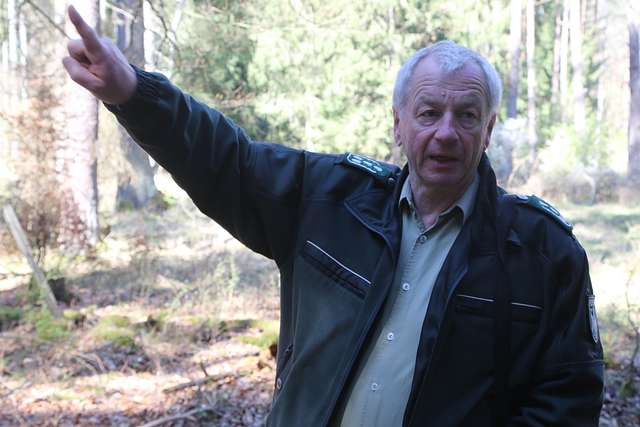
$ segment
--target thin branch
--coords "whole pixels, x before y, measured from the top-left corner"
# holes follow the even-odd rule
[[[200,361],[199,365],[205,376],[205,377],[209,377],[210,376],[207,371],[203,361]]]
[[[145,424],[138,427],[153,427],[157,426],[174,421],[184,419],[189,419],[193,421],[198,421],[193,419],[193,415],[203,412],[217,412],[211,407],[206,406],[194,409],[186,412],[164,417]]]
[[[179,48],[176,42],[177,38],[175,33],[167,24],[163,16],[155,6],[151,0],[147,0],[147,3],[156,16],[159,20],[163,28],[164,36],[160,43],[160,48],[164,42],[164,40],[168,40],[176,51],[179,52]]]
[[[635,372],[635,360],[638,355],[640,351],[640,329],[633,319],[632,315],[633,309],[632,305],[629,299],[629,288],[632,281],[636,273],[636,267],[633,267],[629,273],[629,276],[625,285],[625,295],[627,316],[627,320],[629,324],[633,330],[634,334],[634,349],[630,359],[628,368],[629,372]]]
[[[127,11],[108,1],[106,1],[105,4],[107,7],[127,17],[132,20],[138,19],[137,18],[137,16],[133,15],[131,12]]]
[[[33,0],[24,0],[24,4],[25,3],[29,5],[37,12],[57,30],[68,39],[72,38],[65,32],[64,28],[60,27],[54,20],[49,17],[47,13],[38,6],[31,1]]]
[[[1,383],[0,384],[1,387],[7,390],[9,391],[0,395],[0,399],[4,401],[10,396],[21,389],[28,385],[31,385],[31,383],[27,381],[24,382],[24,383],[19,386],[15,388],[11,388]]]
[[[187,388],[204,385],[205,384],[221,380],[227,377],[236,377],[241,375],[236,375],[236,376],[227,373],[223,374],[220,374],[199,379],[176,385],[162,390],[166,394],[172,393]]]

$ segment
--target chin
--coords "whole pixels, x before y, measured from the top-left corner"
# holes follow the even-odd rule
[[[456,189],[464,184],[464,177],[459,174],[428,173],[428,174],[421,175],[421,182],[430,187],[436,187],[444,189],[450,188],[451,189]]]

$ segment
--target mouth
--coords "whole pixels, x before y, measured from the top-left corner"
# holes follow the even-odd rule
[[[429,155],[428,158],[430,160],[440,164],[448,164],[452,163],[457,162],[457,158],[453,156],[435,154],[437,155]]]

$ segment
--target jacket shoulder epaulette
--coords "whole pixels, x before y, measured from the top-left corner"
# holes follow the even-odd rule
[[[564,218],[556,208],[544,200],[534,195],[515,195],[518,204],[537,210],[553,220],[565,230],[568,234],[572,234],[573,226],[568,220]]]
[[[339,162],[345,165],[359,169],[371,175],[378,180],[385,181],[394,174],[394,170],[392,166],[383,163],[359,154],[346,153]]]

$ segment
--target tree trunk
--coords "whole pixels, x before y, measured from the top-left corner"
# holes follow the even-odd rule
[[[16,7],[16,0],[8,0],[7,3],[8,31],[8,45],[9,49],[8,53],[9,57],[9,64],[17,64],[18,54],[18,23]]]
[[[553,59],[552,79],[551,86],[551,118],[557,117],[557,114],[561,109],[558,104],[559,100],[560,78],[561,50],[562,31],[563,25],[562,19],[563,13],[562,2],[557,2],[555,9],[555,27],[554,36]]]
[[[597,31],[596,35],[597,39],[597,47],[594,60],[600,69],[606,69],[607,65],[606,42],[606,22],[608,11],[608,7],[607,0],[596,0],[594,7],[594,20],[596,24]],[[602,143],[602,127],[604,115],[606,93],[602,75],[598,73],[597,82],[597,95],[594,140],[594,144],[599,147]]]
[[[628,28],[629,30],[629,51],[630,62],[629,66],[630,78],[629,82],[630,90],[630,106],[628,130],[628,165],[627,174],[629,182],[635,185],[640,185],[640,42],[639,38],[640,24],[636,23],[630,23]]]
[[[119,173],[116,200],[116,206],[133,208],[137,209],[146,206],[152,199],[157,192],[154,180],[154,170],[151,166],[149,156],[137,145],[123,128],[119,125],[120,143],[127,164],[123,171]],[[119,0],[117,6],[129,14],[117,13],[116,32],[116,41],[119,48],[123,51],[129,62],[139,67],[145,67],[143,0]]]
[[[56,153],[56,170],[62,196],[60,242],[64,248],[84,249],[96,244],[99,236],[98,217],[97,171],[97,147],[98,103],[92,94],[68,79],[63,96],[65,119],[65,136],[59,141]],[[99,21],[99,0],[76,2],[76,7],[89,25],[97,29]],[[76,34],[72,24],[67,20],[66,28],[67,34]]]
[[[3,79],[3,106],[7,111],[11,111],[15,107],[19,92],[18,88],[21,86],[18,81],[18,53],[20,49],[19,44],[19,24],[16,6],[16,0],[7,0],[7,22],[6,57],[3,62],[7,73]]]
[[[570,0],[564,0],[563,5],[560,47],[560,69],[559,92],[559,98],[560,116],[563,123],[567,120],[568,92],[568,72],[569,33],[569,4]]]
[[[573,118],[574,128],[578,137],[584,137],[586,132],[585,125],[585,96],[584,92],[583,75],[582,48],[582,33],[580,0],[570,0],[570,9],[569,13],[570,25],[570,45],[572,69]]]
[[[527,0],[526,19],[526,45],[527,67],[527,105],[528,139],[530,146],[530,159],[532,166],[536,159],[537,142],[536,119],[536,81],[535,58],[535,0]]]
[[[517,118],[517,112],[518,87],[519,81],[519,70],[521,46],[521,37],[522,9],[521,0],[512,0],[511,5],[511,18],[509,42],[509,48],[511,61],[509,77],[509,87],[507,103],[507,118]]]

